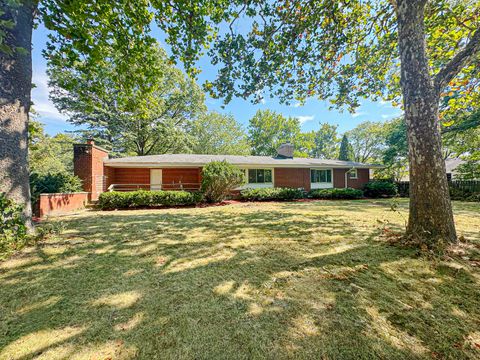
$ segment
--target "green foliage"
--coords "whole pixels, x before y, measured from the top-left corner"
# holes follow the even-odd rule
[[[402,116],[398,118],[394,119],[388,124],[385,141],[386,147],[383,153],[383,162],[386,166],[385,169],[380,170],[376,171],[376,177],[383,178],[389,178],[396,181],[399,181],[408,174],[407,168],[408,162],[408,148],[406,122]]]
[[[297,119],[292,117],[286,118],[282,114],[269,110],[258,110],[252,119],[250,119],[248,130],[248,137],[252,150],[252,155],[275,156],[277,155],[277,148],[283,143],[290,143],[295,144],[301,132],[300,127],[300,123]]]
[[[354,159],[354,155],[352,147],[349,142],[347,135],[343,135],[340,147],[338,159],[340,160],[347,161],[353,161]]]
[[[339,140],[337,131],[338,125],[331,125],[327,123],[321,123],[319,130],[315,132],[314,139],[314,143],[315,145],[311,157],[323,159],[333,159],[337,158],[339,150],[338,146]]]
[[[371,198],[391,197],[397,195],[397,187],[395,183],[387,181],[371,181],[364,185],[363,191],[365,196]]]
[[[330,189],[316,189],[309,192],[308,196],[312,198],[319,199],[359,199],[363,197],[363,193],[361,190],[350,188],[332,188]]]
[[[468,159],[466,162],[461,164],[455,169],[457,173],[456,178],[463,180],[480,180],[480,159],[476,160],[472,159]]]
[[[248,188],[250,189],[245,189],[240,192],[241,198],[242,200],[253,201],[261,201],[284,200],[291,200],[300,199],[304,197],[305,195],[304,191],[300,189],[288,188],[258,188],[254,189]]]
[[[74,175],[62,172],[64,173],[55,173],[41,174],[33,173],[30,177],[30,183],[32,202],[35,203],[38,199],[40,194],[45,193],[70,193],[83,191],[81,179]]]
[[[73,172],[73,145],[77,140],[68,134],[60,133],[54,136],[50,136],[44,133],[43,123],[33,120],[29,120],[29,166],[30,172],[43,175],[50,173],[55,173],[64,172],[69,173]]]
[[[212,154],[235,155],[250,155],[250,147],[247,140],[247,136],[241,124],[238,123],[232,115],[226,115],[215,112],[211,112],[201,116],[192,123],[189,133],[193,140],[192,152],[196,154]]]
[[[0,193],[0,258],[21,247],[28,241],[27,230],[22,212],[23,211],[23,207],[12,200],[6,197],[5,193]]]
[[[55,105],[60,111],[69,115],[69,121],[76,125],[88,126],[89,135],[96,139],[104,146],[116,153],[138,155],[143,155],[176,152],[187,152],[192,141],[187,132],[192,122],[205,111],[204,94],[196,83],[172,65],[165,52],[155,44],[143,53],[144,60],[139,62],[135,57],[126,67],[124,54],[111,49],[108,57],[94,67],[89,67],[83,62],[76,62],[67,67],[61,58],[50,59],[49,75],[52,88],[51,97]],[[145,63],[154,62],[147,67]]]
[[[105,192],[100,194],[98,201],[98,207],[103,210],[108,210],[134,208],[156,207],[169,206],[181,206],[194,205],[200,203],[202,200],[202,194],[197,192],[175,191],[150,191],[138,190],[140,191],[124,192]]]
[[[347,132],[348,139],[353,151],[354,156],[353,158],[355,162],[370,163],[377,163],[381,162],[386,145],[386,140],[390,124],[388,123],[366,121],[359,124],[353,129]]]
[[[225,161],[212,161],[204,166],[202,170],[202,183],[201,187],[205,197],[206,201],[213,203],[223,201],[230,193],[234,189],[242,185],[245,181],[245,175],[244,171],[232,165]]]

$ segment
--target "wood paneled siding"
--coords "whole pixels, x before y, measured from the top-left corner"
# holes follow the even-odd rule
[[[369,182],[369,169],[357,169],[357,179],[348,178],[348,187],[352,188],[361,189],[365,183]],[[333,182],[335,188],[345,188],[345,172],[350,169],[333,169]]]
[[[310,168],[274,168],[274,187],[302,188],[309,192],[310,189]]]
[[[176,189],[180,188],[180,183],[185,185],[185,187],[191,188],[193,183],[194,184],[200,184],[201,180],[201,168],[164,168],[162,171],[162,184],[165,189]],[[196,185],[195,188],[200,188]]]

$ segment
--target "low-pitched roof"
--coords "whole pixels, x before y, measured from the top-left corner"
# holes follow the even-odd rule
[[[112,167],[201,167],[212,161],[226,161],[234,165],[242,167],[257,166],[280,167],[319,167],[342,168],[381,168],[381,165],[360,163],[359,162],[335,160],[304,158],[283,158],[264,156],[215,155],[189,154],[164,154],[162,155],[138,156],[110,159],[104,159],[104,165]]]

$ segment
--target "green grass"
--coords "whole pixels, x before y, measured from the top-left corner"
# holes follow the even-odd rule
[[[65,358],[98,359],[215,359],[290,358],[331,359],[480,358],[480,271],[476,264],[480,242],[480,204],[455,203],[457,229],[469,241],[451,259],[433,261],[417,255],[415,251],[390,245],[381,235],[381,228],[401,229],[406,215],[407,202],[400,202],[401,214],[390,211],[389,201],[355,201],[276,203],[241,203],[222,207],[102,212],[86,211],[50,220],[64,225],[63,232],[0,263],[0,359],[61,359]]]

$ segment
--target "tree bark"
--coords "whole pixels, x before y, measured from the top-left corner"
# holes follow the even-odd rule
[[[1,17],[5,20],[10,20],[14,22],[13,28],[6,30],[5,44],[12,50],[12,54],[0,53],[0,192],[4,192],[7,197],[24,206],[24,214],[29,230],[33,229],[31,221],[32,212],[31,210],[28,163],[28,128],[29,112],[31,103],[32,73],[31,41],[33,26],[33,17],[36,1],[22,1],[19,6],[6,5],[1,9],[6,12]]]
[[[410,0],[397,0],[398,41],[401,63],[401,82],[409,147],[410,195],[410,208],[407,235],[417,239],[428,245],[437,244],[441,241],[448,243],[457,241],[444,160],[442,150],[438,109],[440,94],[430,74],[425,46],[424,15],[424,9],[426,1]]]

